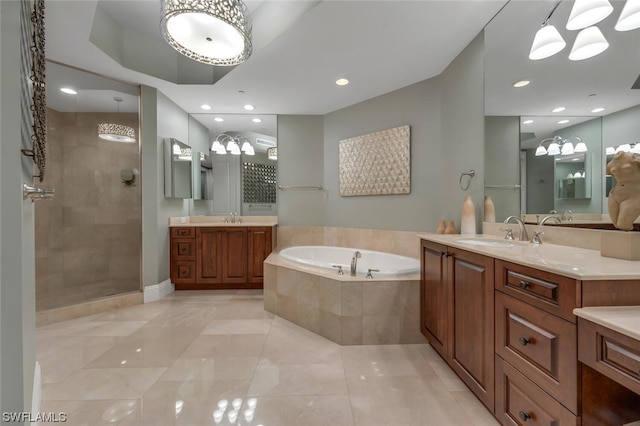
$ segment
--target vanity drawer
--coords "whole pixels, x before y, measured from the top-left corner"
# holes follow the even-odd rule
[[[195,238],[195,228],[193,227],[172,227],[171,230],[171,237],[174,238]]]
[[[580,361],[631,390],[640,395],[640,341],[580,318],[578,323],[579,337],[579,349],[578,356]]]
[[[175,261],[195,261],[196,257],[195,250],[196,244],[194,239],[182,238],[171,238],[171,259]]]
[[[496,289],[574,323],[576,319],[572,312],[577,305],[577,283],[575,279],[570,278],[512,263],[496,260],[495,271],[495,285]]]
[[[531,380],[573,412],[577,414],[578,374],[576,335],[576,325],[512,297],[496,292],[495,298],[496,316],[496,342],[495,349],[497,354],[516,368]]]
[[[171,265],[171,280],[173,284],[191,284],[195,283],[196,273],[196,267],[195,262],[183,261],[174,261]]]
[[[502,425],[542,425],[555,426],[580,425],[580,419],[529,380],[508,363],[496,355],[496,410],[495,415]]]

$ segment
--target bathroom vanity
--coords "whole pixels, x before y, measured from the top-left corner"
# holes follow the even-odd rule
[[[224,218],[204,217],[199,220],[192,218],[184,224],[177,218],[172,218],[170,226],[170,277],[177,290],[196,289],[234,289],[263,288],[263,262],[274,248],[275,240],[276,224],[273,220],[250,222],[225,223]]]
[[[640,305],[640,265],[636,262],[601,257],[598,251],[547,244],[536,245],[518,241],[506,241],[496,237],[425,234],[421,236],[421,330],[435,349],[498,420],[505,425],[541,424],[554,425],[620,425],[640,419],[640,331],[635,335],[624,334],[578,316],[582,311],[604,306],[619,307]],[[636,309],[633,322],[640,325],[640,309]]]

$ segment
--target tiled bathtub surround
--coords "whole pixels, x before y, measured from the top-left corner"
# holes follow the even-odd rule
[[[55,197],[47,201],[40,201],[35,204],[36,271],[36,309],[42,311],[85,302],[108,296],[140,290],[141,216],[140,181],[128,187],[120,179],[120,169],[140,169],[138,143],[117,143],[100,139],[97,134],[98,123],[104,121],[119,123],[138,128],[138,114],[63,113],[48,108],[48,161],[46,179],[37,186],[56,189]]]
[[[364,276],[353,278],[347,275],[339,276],[334,272],[300,265],[281,258],[274,252],[265,263],[264,293],[265,299],[265,309],[320,335],[343,345],[421,343],[425,341],[419,331],[419,274],[398,277],[386,277],[382,279],[366,280]],[[405,256],[419,258],[419,239],[416,232],[329,227],[300,227],[278,226],[278,250],[288,247],[306,245],[323,245],[373,250]]]
[[[405,256],[416,258],[420,258],[418,233],[423,231],[401,231],[330,227],[301,227],[279,226],[277,244],[279,250],[288,247],[306,245],[320,245],[346,247],[373,250]]]
[[[273,313],[339,344],[345,345],[416,343],[423,343],[424,339],[419,330],[419,278],[416,274],[400,278],[391,278],[367,280],[362,276],[355,278],[348,276],[339,276],[332,272],[324,272],[316,268],[300,267],[295,263],[282,259],[276,254],[272,254],[265,263],[264,294],[266,310]]]

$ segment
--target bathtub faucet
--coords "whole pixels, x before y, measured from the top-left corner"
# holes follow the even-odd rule
[[[359,251],[355,251],[355,252],[352,258],[350,272],[351,276],[356,276],[357,259],[360,258],[361,258],[361,254]]]

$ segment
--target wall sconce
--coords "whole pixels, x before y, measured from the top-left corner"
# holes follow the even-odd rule
[[[219,135],[218,135],[211,145],[211,150],[217,154],[224,155],[228,152],[233,155],[239,155],[244,152],[247,155],[255,155],[255,151],[249,140],[243,136],[234,137],[228,134],[224,133]]]
[[[565,140],[560,136],[556,135],[555,137],[542,140],[536,149],[535,156],[539,156],[548,155],[552,156],[559,155],[570,155],[579,152],[587,152],[588,148],[581,138],[577,136],[571,136]],[[569,139],[575,138],[578,142],[575,147]],[[545,142],[551,142],[546,149],[544,145]]]

